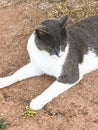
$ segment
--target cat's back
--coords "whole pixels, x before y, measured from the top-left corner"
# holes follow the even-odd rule
[[[80,21],[81,22],[76,23],[69,27],[69,32],[71,36],[70,40],[72,41],[70,42],[76,42],[77,46],[83,47],[84,49],[84,53],[89,49],[87,48],[94,49],[96,52],[98,56],[98,15],[95,16],[93,16]]]
[[[74,24],[72,26],[69,27],[69,30],[74,30],[76,32],[76,31],[78,32],[79,29],[81,30],[84,31],[84,33],[88,32],[89,34],[88,35],[90,35],[91,34],[93,36],[93,34],[94,32],[98,32],[98,15],[95,16],[92,16],[85,19],[84,19]],[[85,31],[87,31],[85,32]],[[98,34],[97,34],[98,35]],[[95,36],[95,35],[94,35]]]

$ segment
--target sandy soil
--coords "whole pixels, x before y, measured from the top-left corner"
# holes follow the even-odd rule
[[[7,130],[98,130],[98,71],[93,72],[93,73],[86,75],[82,81],[74,87],[67,91],[62,94],[51,102],[46,105],[41,111],[37,111],[36,115],[31,118],[25,119],[23,117],[23,112],[26,105],[28,105],[32,98],[34,98],[46,89],[55,79],[48,76],[44,76],[32,78],[26,80],[15,84],[9,87],[0,90],[0,118],[5,118],[5,122],[7,125]],[[29,62],[28,54],[26,48],[27,40],[31,33],[38,24],[42,21],[47,18],[45,12],[28,3],[23,3],[14,5],[13,3],[11,4],[7,3],[7,0],[1,2],[0,0],[0,5],[2,5],[0,9],[0,77],[6,76],[11,74],[21,67]]]

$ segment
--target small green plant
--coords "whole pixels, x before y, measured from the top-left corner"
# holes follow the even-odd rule
[[[26,106],[24,112],[23,111],[23,116],[24,118],[28,118],[33,117],[36,113],[37,112],[29,108],[29,106]]]
[[[5,122],[3,118],[1,119],[0,120],[0,130],[5,130],[6,128],[6,124],[3,122]]]

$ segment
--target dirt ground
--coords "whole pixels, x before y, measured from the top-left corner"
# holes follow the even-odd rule
[[[36,77],[32,78],[26,80],[15,84],[9,87],[0,90],[0,119],[4,118],[7,126],[6,130],[98,130],[98,70],[85,76],[83,80],[74,87],[67,91],[62,94],[46,105],[43,109],[38,111],[32,118],[25,119],[23,116],[23,112],[25,109],[26,105],[28,105],[32,98],[34,98],[46,89],[55,79],[51,77],[47,76]],[[37,6],[37,5],[33,0],[32,5],[30,0],[27,1],[17,0],[16,1],[0,0],[0,77],[7,76],[13,73],[22,66],[28,63],[29,59],[28,54],[26,48],[28,38],[36,26],[42,21],[47,18],[46,11],[40,8],[46,7],[47,4],[41,3]]]

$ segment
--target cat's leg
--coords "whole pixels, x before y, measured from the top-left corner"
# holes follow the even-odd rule
[[[65,84],[57,81],[56,80],[53,84],[40,95],[31,101],[30,106],[30,108],[34,110],[38,110],[42,108],[43,106],[49,102],[54,98],[58,96],[60,94],[67,90],[79,82],[78,80],[76,83],[72,84]]]
[[[5,77],[1,78],[0,79],[0,88],[3,88],[13,84],[14,83],[15,83],[22,80],[35,76],[41,75],[43,73],[37,68],[36,67],[36,66],[31,63],[30,63],[26,65],[21,68],[13,74],[10,76]]]

